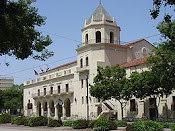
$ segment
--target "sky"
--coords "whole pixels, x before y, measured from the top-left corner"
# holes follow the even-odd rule
[[[37,2],[31,5],[38,8],[39,14],[46,17],[46,23],[44,26],[37,28],[40,31],[45,35],[49,35],[53,42],[48,48],[49,50],[54,52],[54,56],[43,62],[43,61],[34,60],[29,58],[25,60],[18,60],[13,57],[5,56],[0,56],[0,77],[13,77],[16,84],[20,84],[26,81],[34,79],[39,77],[34,74],[34,69],[40,74],[40,67],[44,70],[46,69],[46,65],[48,65],[50,69],[65,63],[70,62],[76,60],[77,53],[76,52],[77,45],[81,44],[81,29],[83,28],[85,19],[88,19],[96,9],[100,2],[100,0],[37,0]],[[160,36],[158,31],[156,28],[157,25],[163,18],[164,13],[168,10],[163,10],[157,20],[152,20],[150,16],[149,9],[152,9],[152,0],[102,0],[102,4],[107,11],[111,16],[116,18],[117,25],[121,27],[121,41],[125,42],[129,42],[143,38],[147,40],[152,43],[160,43]],[[10,65],[8,66],[4,63],[9,63]],[[152,35],[154,37],[148,37]]]

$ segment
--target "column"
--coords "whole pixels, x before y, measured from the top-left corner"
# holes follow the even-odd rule
[[[48,112],[47,117],[50,117],[50,108],[48,103],[47,108]]]
[[[37,106],[34,106],[33,116],[34,114],[34,116],[38,116],[38,111]]]
[[[142,101],[139,101],[138,106],[138,117],[141,118],[144,116],[144,100],[140,100]]]
[[[66,106],[62,105],[63,114],[63,118],[67,117],[66,116],[66,112],[65,107]]]
[[[44,109],[42,104],[41,107],[41,116],[44,116]]]
[[[57,121],[58,119],[58,110],[56,105],[54,105],[55,111],[55,117],[54,117]]]

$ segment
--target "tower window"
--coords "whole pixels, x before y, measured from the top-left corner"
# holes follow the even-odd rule
[[[83,68],[83,59],[81,57],[80,62],[80,68]]]
[[[86,57],[86,66],[89,66],[89,59],[90,58]]]
[[[38,96],[40,96],[40,89],[38,89]]]
[[[110,43],[114,43],[114,33],[112,32],[110,32]]]
[[[50,87],[50,94],[53,94],[53,87]]]
[[[101,33],[102,32],[98,31],[96,33],[96,43],[100,43],[101,41]]]
[[[84,97],[82,97],[82,104],[84,104]]]
[[[88,34],[86,34],[85,39],[85,43],[88,44]]]
[[[58,87],[58,93],[62,92],[61,91],[60,84]]]
[[[46,95],[46,88],[44,88],[44,95]]]
[[[69,84],[66,84],[66,92],[69,92]]]
[[[83,78],[81,81],[81,88],[83,88],[84,82]]]

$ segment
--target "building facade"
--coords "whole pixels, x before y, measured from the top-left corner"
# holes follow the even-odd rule
[[[10,88],[14,83],[14,79],[12,78],[7,78],[1,77],[0,80],[0,90],[6,90]]]
[[[60,117],[63,119],[95,119],[103,115],[108,115],[114,114],[119,119],[121,119],[120,105],[117,101],[113,99],[103,102],[101,102],[95,98],[90,95],[89,90],[89,84],[93,84],[93,80],[97,73],[97,67],[100,66],[104,67],[118,64],[126,67],[126,71],[128,76],[133,72],[136,71],[140,72],[148,69],[144,63],[151,52],[154,48],[154,46],[144,39],[139,40],[125,45],[120,45],[120,33],[121,29],[117,24],[114,18],[110,16],[101,4],[100,4],[92,15],[88,20],[85,20],[84,28],[82,30],[82,44],[78,46],[76,50],[77,54],[77,60],[57,67],[50,70],[46,72],[41,73],[39,78],[35,80],[29,81],[24,83],[24,115],[27,116],[35,115],[40,116],[45,116],[52,117],[56,119]],[[154,115],[154,100],[150,100],[153,104],[149,105],[149,98],[146,106],[145,104],[145,100],[141,100],[133,98],[131,101],[123,101],[127,105],[124,109],[124,117],[130,116],[133,117],[142,117],[146,115],[150,118]],[[171,97],[165,100],[163,98],[160,104],[165,105],[165,103],[173,103]],[[162,108],[160,108],[159,112],[162,112]],[[169,105],[167,109],[171,109]]]

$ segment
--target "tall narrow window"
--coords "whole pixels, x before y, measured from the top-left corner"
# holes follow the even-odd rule
[[[110,43],[114,43],[114,33],[112,32],[110,32]]]
[[[130,111],[136,111],[136,104],[135,99],[131,99],[133,100],[130,100]]]
[[[61,92],[60,85],[58,87],[58,94]]]
[[[175,96],[172,96],[172,110],[175,111]]]
[[[98,31],[96,33],[96,43],[101,43],[101,33],[102,32]]]
[[[90,58],[86,57],[86,66],[89,66],[89,59]]]
[[[69,84],[66,84],[66,92],[69,92]]]
[[[81,81],[81,88],[83,88],[84,82],[83,78]]]
[[[53,87],[50,87],[50,94],[53,94]]]
[[[38,89],[38,96],[40,96],[40,89]]]
[[[88,34],[86,34],[85,39],[85,43],[88,44]]]
[[[80,62],[80,68],[83,68],[83,59],[81,57]]]
[[[82,97],[82,104],[84,104],[84,97]]]
[[[46,95],[46,88],[44,88],[44,95]]]

